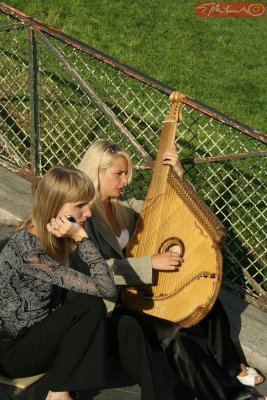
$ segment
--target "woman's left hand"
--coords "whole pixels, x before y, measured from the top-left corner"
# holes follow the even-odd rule
[[[47,224],[47,230],[52,234],[57,237],[69,237],[77,241],[81,240],[85,237],[87,237],[86,231],[83,228],[83,227],[78,224],[74,222],[71,222],[64,216],[60,217],[50,219],[52,220]]]
[[[175,173],[181,178],[183,178],[184,172],[178,153],[177,153],[175,144],[173,144],[172,149],[168,150],[166,150],[163,154],[162,159],[162,163],[165,165],[171,165]]]

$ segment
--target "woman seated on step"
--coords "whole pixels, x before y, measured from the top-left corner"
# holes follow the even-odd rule
[[[134,381],[140,385],[143,400],[161,400],[166,397],[171,400],[175,399],[168,380],[136,319],[126,315],[115,316],[109,320],[107,334],[106,309],[103,299],[117,295],[112,272],[99,252],[88,238],[84,225],[92,214],[88,203],[93,197],[96,191],[89,177],[77,169],[59,166],[50,169],[41,179],[37,187],[31,216],[23,221],[17,229],[17,233],[6,242],[0,256],[0,373],[11,378],[25,377],[51,371],[51,385],[45,400],[72,400],[72,391],[79,392],[93,388],[101,388],[105,385],[107,364],[107,337],[112,337],[122,364]],[[181,383],[178,388],[183,392]],[[189,396],[187,400],[195,400]]]
[[[261,398],[258,392],[250,387],[262,382],[264,378],[253,369],[249,368],[242,362],[230,336],[230,330],[229,321],[225,311],[218,299],[210,313],[199,323],[194,327],[185,329],[171,322],[126,308],[118,297],[117,302],[109,303],[109,310],[113,311],[112,315],[124,314],[134,316],[139,322],[153,347],[164,351],[171,366],[179,378],[183,380],[199,400],[219,400],[256,399]],[[143,202],[134,199],[128,200],[122,200],[121,191],[132,179],[132,167],[130,157],[127,152],[109,140],[97,140],[89,147],[78,166],[78,168],[88,175],[94,183],[96,195],[91,203],[92,217],[86,224],[85,228],[93,242],[107,261],[113,272],[116,285],[137,285],[141,283],[152,283],[152,270],[172,270],[183,261],[179,253],[169,252],[143,257],[125,258],[125,249],[130,236],[134,233],[135,224],[142,207]],[[174,146],[163,155],[162,163],[171,165],[174,171],[179,177],[183,178],[183,169]],[[206,337],[207,351],[203,350],[198,343],[199,335]]]
[[[102,298],[114,296],[116,289],[111,272],[103,258],[90,241],[83,227],[84,222],[91,214],[88,203],[94,195],[94,188],[89,178],[80,171],[63,167],[53,167],[40,181],[37,188],[31,216],[22,222],[15,233],[1,251],[0,264],[0,373],[8,377],[22,377],[36,375],[51,370],[51,385],[46,400],[67,400],[72,399],[68,391],[99,386],[103,386],[105,379],[105,308]],[[69,254],[76,246],[88,269],[87,275],[78,272],[69,265]],[[76,296],[68,303],[63,303],[64,289],[75,292]],[[78,223],[74,224],[66,218],[70,214],[74,215]]]

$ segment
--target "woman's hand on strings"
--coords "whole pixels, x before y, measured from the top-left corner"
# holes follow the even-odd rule
[[[182,257],[179,253],[175,252],[168,251],[160,254],[154,255],[150,258],[152,258],[152,268],[157,270],[161,270],[170,271],[177,269],[180,265],[184,261]]]
[[[184,172],[184,170],[178,154],[176,148],[175,144],[172,144],[172,149],[164,151],[162,158],[162,164],[167,165],[171,165],[175,173],[181,178],[183,178]]]

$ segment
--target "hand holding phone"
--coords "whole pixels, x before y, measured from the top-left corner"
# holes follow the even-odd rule
[[[70,216],[72,215],[67,215],[66,218],[71,222],[76,222],[74,218],[75,217]]]

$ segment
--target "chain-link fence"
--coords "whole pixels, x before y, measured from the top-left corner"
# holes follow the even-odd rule
[[[0,164],[30,179],[37,175],[42,175],[51,165],[62,164],[76,165],[89,145],[97,138],[110,138],[129,151],[136,166],[143,164],[146,155],[155,158],[164,116],[170,104],[169,95],[174,89],[167,86],[126,66],[86,45],[62,33],[28,17],[0,2]],[[199,194],[224,224],[227,229],[228,239],[223,249],[224,261],[224,285],[247,296],[248,300],[262,309],[267,311],[266,216],[267,135],[237,122],[186,95],[182,122],[178,125],[176,141],[186,173],[186,178],[192,183]],[[144,198],[150,174],[146,169],[136,168],[136,176],[131,189],[135,196]]]

